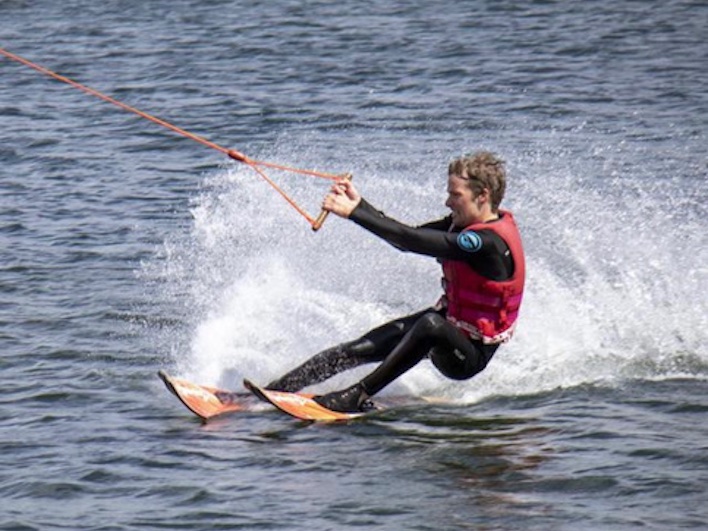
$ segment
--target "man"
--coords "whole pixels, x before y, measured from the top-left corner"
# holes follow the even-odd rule
[[[454,160],[449,166],[446,206],[452,211],[449,217],[417,227],[408,226],[385,216],[365,201],[349,181],[338,182],[324,201],[323,208],[343,218],[348,218],[401,250],[435,257],[442,263],[444,295],[434,307],[392,321],[372,330],[358,339],[325,350],[281,378],[268,384],[269,389],[293,392],[365,363],[382,362],[375,370],[350,388],[314,398],[318,403],[332,410],[348,412],[363,410],[370,406],[369,398],[428,356],[443,375],[456,380],[468,379],[484,369],[501,343],[509,339],[513,331],[522,299],[525,275],[525,261],[519,233],[511,213],[498,208],[505,192],[506,178],[503,162],[490,152],[479,152]]]

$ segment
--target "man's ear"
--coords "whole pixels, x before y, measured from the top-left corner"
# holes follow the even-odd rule
[[[490,203],[491,197],[491,193],[489,189],[487,188],[483,188],[483,190],[478,194],[477,198],[482,204],[485,203]]]

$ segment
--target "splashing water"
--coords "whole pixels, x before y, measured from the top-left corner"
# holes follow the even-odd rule
[[[701,166],[673,159],[684,167],[680,178],[662,179],[665,168],[636,166],[630,162],[642,157],[635,146],[620,145],[611,147],[596,146],[580,157],[569,146],[532,153],[515,149],[508,153],[510,181],[505,206],[515,211],[524,236],[528,265],[527,291],[516,338],[501,348],[487,370],[467,385],[447,382],[425,362],[390,387],[397,391],[441,394],[470,402],[494,394],[517,395],[588,383],[675,377],[705,378],[708,374],[706,283],[706,202],[700,184]],[[194,200],[192,230],[183,241],[170,243],[165,275],[169,284],[186,293],[189,325],[182,341],[171,341],[177,369],[196,381],[237,388],[243,376],[267,382],[325,347],[353,338],[388,319],[417,310],[433,303],[439,295],[439,266],[429,258],[400,253],[353,224],[332,218],[317,236],[244,168],[228,167],[207,176],[202,193]],[[376,205],[402,221],[416,223],[444,215],[444,167],[401,168],[392,166],[360,168],[360,190]],[[327,187],[299,180],[285,185],[317,206]],[[331,388],[359,377],[351,373],[337,377],[324,387]],[[412,184],[409,175],[427,175]]]

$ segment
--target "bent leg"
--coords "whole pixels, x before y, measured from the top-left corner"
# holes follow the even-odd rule
[[[478,348],[478,342],[473,342],[439,313],[435,311],[429,311],[422,314],[393,350],[377,368],[360,382],[346,389],[315,398],[318,403],[330,409],[338,411],[357,411],[362,409],[367,399],[375,394],[418,363],[432,350],[437,349],[437,354],[457,360],[457,364],[450,365],[456,370],[452,374],[457,378],[470,377],[484,368],[493,352],[485,353]]]
[[[372,330],[358,339],[329,348],[317,354],[280,378],[269,383],[266,388],[272,390],[295,392],[312,385],[322,382],[339,373],[359,366],[363,364],[383,361],[386,357],[419,318],[430,310],[424,311],[391,321]]]
[[[445,376],[455,379],[468,379],[484,369],[498,345],[484,345],[480,342],[472,341],[463,333],[438,313],[430,312],[422,316],[398,345],[379,367],[361,381],[368,396],[375,394],[420,362],[426,355],[430,354],[434,364]]]

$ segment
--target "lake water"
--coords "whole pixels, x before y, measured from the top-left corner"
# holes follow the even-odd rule
[[[425,307],[439,296],[439,266],[431,259],[398,252],[346,220],[329,219],[319,234],[252,170],[214,151],[0,56],[0,369],[0,528],[4,530],[281,529],[671,530],[708,528],[708,253],[708,153],[708,4],[698,1],[645,2],[281,1],[3,0],[0,4],[0,46],[127,103],[255,159],[336,173],[352,172],[364,197],[393,217],[415,224],[444,215],[446,163],[463,153],[489,148],[507,160],[509,184],[504,205],[517,213],[528,256],[528,287],[517,336],[500,350],[487,370],[469,382],[447,382],[423,362],[385,393],[440,396],[446,403],[389,410],[352,424],[307,425],[266,408],[201,424],[167,392],[155,374],[159,369],[200,382],[238,390],[244,375],[264,383],[325,347],[355,337],[384,320]],[[328,181],[269,170],[268,174],[313,215],[327,190]],[[331,390],[354,380],[358,373],[341,375],[316,390]]]

